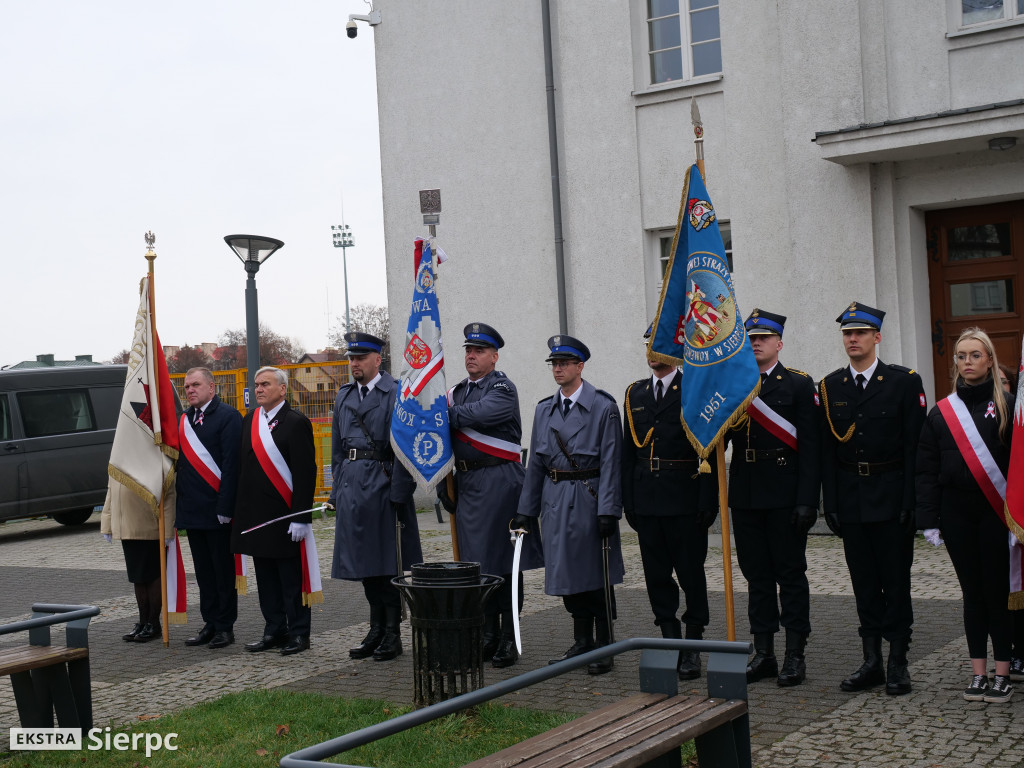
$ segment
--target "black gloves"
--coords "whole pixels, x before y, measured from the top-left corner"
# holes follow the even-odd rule
[[[809,506],[798,505],[794,507],[791,520],[792,524],[796,526],[801,533],[807,533],[813,526],[817,519],[817,509]]]
[[[441,481],[436,487],[437,497],[446,511],[450,514],[455,513],[456,509],[456,502],[448,494],[446,481]]]
[[[915,510],[911,509],[905,509],[900,511],[898,522],[903,532],[909,534],[914,534],[917,529],[915,514]]]
[[[517,514],[512,521],[512,530],[522,529],[530,532],[532,529],[533,518],[521,514]]]
[[[710,528],[717,518],[719,510],[715,507],[711,507],[710,509],[698,510],[698,523],[706,530]]]
[[[605,539],[610,538],[617,529],[617,518],[610,515],[599,515],[597,518],[597,527],[600,538]]]
[[[826,523],[829,529],[837,536],[842,537],[840,522],[838,513],[829,511],[825,511],[825,517]]]

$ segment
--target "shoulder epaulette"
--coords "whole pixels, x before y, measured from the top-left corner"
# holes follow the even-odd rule
[[[839,368],[823,377],[823,379],[827,379],[843,374],[843,372],[848,370],[847,366]]]
[[[538,401],[537,405],[540,405],[553,400],[554,395],[549,395],[548,397],[542,398],[542,399]]]
[[[787,371],[791,372],[804,377],[811,378],[809,374],[801,370],[789,367],[785,367]]]
[[[901,365],[895,364],[888,364],[888,367],[894,370],[904,373],[913,374],[917,371]]]
[[[605,391],[600,389],[596,389],[597,393],[604,396],[610,400],[614,403],[617,403],[616,399],[612,395]]]
[[[493,373],[496,378],[507,378],[507,375],[503,372],[499,370],[495,370]]]

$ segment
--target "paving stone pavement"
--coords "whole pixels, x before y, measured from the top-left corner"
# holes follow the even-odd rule
[[[833,536],[816,536],[808,546],[813,631],[807,649],[808,678],[804,685],[780,690],[771,680],[750,685],[752,741],[756,766],[863,766],[951,768],[958,766],[1024,766],[1024,740],[1020,740],[1023,690],[1006,706],[963,702],[960,696],[970,671],[962,628],[959,586],[945,550],[918,541],[913,577],[916,624],[910,659],[915,691],[906,697],[890,697],[877,690],[855,694],[841,693],[837,683],[861,663],[855,608],[841,545]],[[241,644],[258,637],[263,627],[252,577],[248,596],[240,598],[236,645],[220,650],[186,648],[182,642],[201,626],[188,547],[184,544],[191,623],[170,628],[171,643],[125,644],[119,637],[136,619],[135,601],[124,573],[120,546],[100,540],[97,515],[84,525],[70,529],[45,520],[0,524],[0,624],[26,617],[33,601],[98,604],[103,611],[89,626],[96,725],[133,721],[143,715],[161,715],[236,691],[275,688],[412,703],[412,654],[387,663],[349,660],[347,650],[365,635],[367,614],[360,584],[324,579],[325,603],[314,608],[311,652],[290,656],[245,653]],[[591,677],[580,671],[505,697],[507,704],[582,713],[637,691],[639,654],[619,657],[612,674]],[[502,671],[485,666],[484,683],[496,682],[544,664],[571,644],[571,623],[559,599],[544,595],[542,571],[526,573],[523,624],[524,657],[517,666]],[[657,635],[646,597],[635,534],[623,526],[623,547],[627,568],[626,581],[617,591],[616,637]],[[707,570],[713,616],[708,638],[726,637],[721,537],[711,534]],[[419,515],[425,561],[451,560],[448,523],[438,524],[432,512]],[[732,551],[737,639],[748,639],[745,584]],[[0,752],[7,749],[8,728],[18,722],[10,684],[0,682]],[[323,573],[329,573],[333,538],[332,521],[314,523]],[[680,686],[701,693],[702,678]],[[0,639],[0,647],[25,641],[8,636]],[[408,649],[411,631],[405,623],[402,636]]]

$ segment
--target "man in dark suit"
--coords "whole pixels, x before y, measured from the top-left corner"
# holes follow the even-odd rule
[[[729,496],[739,565],[748,583],[748,615],[756,651],[747,668],[748,683],[775,675],[779,686],[799,685],[806,677],[804,650],[811,629],[809,589],[805,551],[808,531],[816,522],[820,488],[820,437],[817,413],[817,394],[811,376],[778,363],[786,317],[754,308],[745,325],[761,375],[760,390],[743,420],[729,433],[733,448],[730,470]],[[781,672],[774,653],[774,637],[780,626],[786,629],[786,654]]]
[[[912,689],[907,663],[913,617],[909,585],[915,527],[915,461],[917,444],[926,414],[926,401],[920,376],[906,367],[885,364],[876,357],[876,346],[881,340],[882,311],[854,301],[838,318],[850,364],[827,375],[819,386],[825,409],[822,476],[826,520],[833,532],[842,537],[859,615],[864,664],[840,684],[843,691],[856,691],[885,683],[888,695],[903,695]],[[881,659],[881,639],[890,641],[887,669],[883,674]]]
[[[200,593],[200,611],[205,624],[198,633],[184,642],[189,646],[207,645],[213,649],[225,647],[234,642],[233,627],[237,614],[234,559],[231,548],[231,521],[234,515],[238,476],[238,456],[241,439],[242,417],[236,409],[223,404],[215,393],[214,375],[208,368],[193,368],[186,373],[184,383],[185,395],[190,407],[182,414],[179,429],[181,448],[176,470],[176,528],[186,529]]]
[[[391,421],[399,383],[385,371],[380,371],[383,340],[367,333],[350,332],[345,334],[352,381],[340,388],[334,404],[332,428],[332,489],[330,502],[336,509],[332,578],[361,581],[370,610],[370,630],[362,642],[348,651],[351,658],[361,659],[372,656],[375,661],[388,661],[403,653],[400,635],[401,598],[391,579],[400,574],[396,544],[396,522],[401,528],[401,570],[408,564],[423,562],[413,497],[416,482],[395,457],[390,444]]]
[[[311,619],[310,607],[303,604],[301,541],[312,534],[311,515],[316,479],[315,453],[311,423],[306,416],[292,409],[286,401],[288,378],[283,370],[264,366],[254,376],[257,408],[247,414],[243,422],[238,493],[232,535],[232,551],[251,556],[257,581],[260,605],[265,621],[264,637],[245,646],[252,653],[280,647],[282,656],[308,650]],[[300,510],[306,513],[275,522],[245,535],[242,531]]]
[[[652,375],[628,386],[624,402],[625,419],[622,447],[622,500],[627,521],[637,532],[648,595],[656,623],[665,638],[682,638],[685,624],[685,639],[702,639],[704,627],[710,622],[705,567],[708,545],[707,531],[717,515],[717,485],[716,474],[698,474],[699,460],[685,433],[680,419],[682,374],[674,367],[647,357]],[[700,658],[697,652],[684,651],[680,653],[676,670],[680,679],[694,679],[700,676]],[[680,602],[680,588],[685,596],[685,610],[680,620],[676,615]]]

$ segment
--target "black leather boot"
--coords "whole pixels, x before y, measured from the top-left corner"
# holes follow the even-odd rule
[[[596,617],[595,622],[596,647],[602,647],[610,644],[610,629],[607,617]],[[587,667],[588,674],[595,675],[608,673],[613,669],[614,657],[609,656],[590,663]]]
[[[754,682],[769,677],[776,677],[779,671],[774,649],[774,633],[755,633],[754,638],[755,654],[749,662],[746,669],[747,682]]]
[[[401,610],[399,606],[385,606],[385,631],[380,643],[372,655],[374,661],[384,661],[393,659],[402,653],[402,646],[400,632]]]
[[[485,620],[482,637],[483,642],[482,657],[484,660],[492,658],[497,652],[502,639],[498,613],[485,613]]]
[[[383,640],[385,632],[385,613],[384,606],[378,605],[370,605],[370,625],[368,633],[360,644],[348,650],[351,659],[362,659],[372,656]]]
[[[573,617],[574,635],[574,643],[561,657],[549,660],[548,664],[554,664],[576,656],[594,649],[593,628],[594,624],[594,620],[590,618],[583,618]]]
[[[849,692],[855,692],[885,683],[885,677],[883,673],[881,655],[881,638],[876,636],[862,638],[864,663],[851,676],[841,682],[841,690]]]
[[[500,617],[501,629],[499,645],[491,660],[492,666],[496,668],[504,668],[512,666],[518,661],[519,656],[514,637],[513,614],[509,612],[503,612]]]
[[[701,663],[700,654],[695,651],[681,651],[676,669],[680,680],[689,680],[699,678],[701,674]],[[692,625],[686,624],[685,639],[689,639],[698,640],[703,639],[703,627],[700,625]]]
[[[778,686],[785,687],[798,685],[804,681],[806,676],[805,655],[806,635],[793,630],[786,629],[786,651],[783,665],[777,679]]]
[[[891,640],[887,666],[886,685],[886,693],[890,695],[903,695],[911,692],[912,687],[908,667],[907,654],[910,642],[908,637]]]

